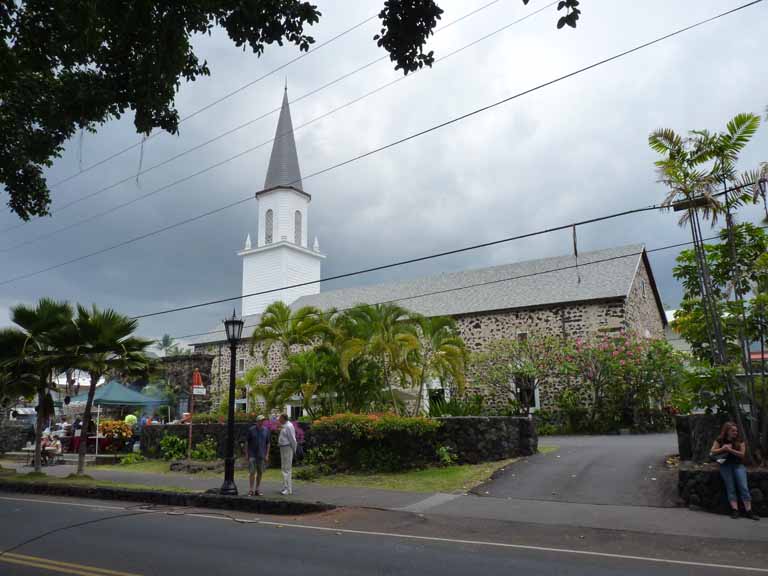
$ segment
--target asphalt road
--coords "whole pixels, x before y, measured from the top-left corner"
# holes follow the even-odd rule
[[[525,458],[508,467],[489,482],[474,491],[479,494],[492,497],[559,501],[576,503],[667,507],[676,506],[676,472],[664,468],[664,456],[678,452],[675,434],[652,434],[648,435],[547,437],[540,439],[540,445],[554,445],[560,447],[557,451]]]
[[[122,576],[182,574],[189,575],[273,573],[319,575],[413,574],[442,576],[520,571],[530,576],[560,574],[576,576],[627,575],[677,575],[694,573],[701,576],[732,573],[730,568],[670,562],[630,556],[630,552],[608,556],[589,552],[575,553],[567,548],[568,537],[558,535],[559,546],[519,545],[481,540],[482,534],[461,526],[452,528],[465,534],[464,538],[434,534],[413,535],[420,519],[406,521],[399,517],[392,521],[382,517],[368,530],[350,530],[337,519],[251,519],[249,523],[239,523],[223,515],[202,516],[168,515],[168,510],[143,511],[95,501],[47,502],[21,497],[0,498],[0,573],[7,575],[69,574]],[[707,558],[693,554],[694,561],[707,562]]]

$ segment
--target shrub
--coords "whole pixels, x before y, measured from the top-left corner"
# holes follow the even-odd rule
[[[313,425],[312,432],[317,444],[324,447],[325,452],[313,451],[310,459],[317,463],[319,458],[324,458],[326,464],[335,469],[386,471],[397,471],[422,466],[439,461],[435,445],[436,435],[441,423],[419,417],[402,417],[390,414],[355,414],[345,413],[318,419]],[[334,449],[328,450],[328,445]]]
[[[100,422],[99,427],[100,433],[106,438],[110,440],[107,445],[107,450],[111,452],[116,452],[123,448],[125,442],[131,439],[133,435],[133,429],[130,425],[123,421],[115,420],[105,420]]]
[[[205,440],[195,445],[191,452],[191,458],[195,460],[209,461],[217,459],[217,453],[218,447],[216,439],[208,436]]]
[[[449,466],[455,464],[457,460],[456,454],[454,450],[450,447],[441,445],[437,447],[436,452],[438,459],[440,464],[444,466]]]
[[[322,476],[331,474],[332,470],[330,466],[322,464],[313,464],[311,465],[307,465],[296,469],[293,474],[294,478],[299,480],[310,481],[314,480]]]
[[[430,402],[429,413],[430,417],[439,417],[478,416],[483,414],[483,398],[478,394],[468,398],[459,398],[455,397],[448,400],[435,400]]]
[[[187,444],[185,440],[177,436],[170,434],[166,434],[162,439],[160,443],[160,449],[163,459],[168,460],[176,460],[184,458],[186,456]]]
[[[131,465],[145,461],[145,457],[140,454],[132,454],[134,453],[123,456],[120,461],[120,465],[124,465],[126,466]]]

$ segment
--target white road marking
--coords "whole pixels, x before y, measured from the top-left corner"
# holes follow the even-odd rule
[[[335,527],[327,527],[297,524],[289,522],[279,522],[260,520],[248,521],[248,523],[285,528],[292,528],[310,530],[340,534],[349,534],[444,543],[481,546],[501,548],[597,557],[653,563],[657,563],[737,571],[761,573],[768,573],[768,568],[762,568],[681,560],[570,549],[474,540],[469,540],[384,532],[347,529]],[[36,499],[4,497],[0,497],[1,500],[29,502],[100,509],[119,510],[142,510],[122,507],[108,507],[96,505]],[[239,519],[222,515],[210,515],[202,513],[182,513],[157,510],[144,510],[148,513],[161,514],[168,516],[185,516],[206,519],[240,521]]]
[[[124,511],[128,508],[111,506],[76,503],[65,501],[57,501],[38,499],[11,497],[0,497],[0,500],[26,502],[39,503],[70,506],[106,510],[119,510]]]
[[[726,570],[768,573],[768,568],[756,568],[744,566],[687,561],[652,557],[607,553],[561,548],[557,548],[495,542],[457,539],[415,535],[325,527],[266,521],[258,521],[259,524],[272,526],[296,528],[320,531],[405,539],[446,543],[482,546],[577,555],[591,556],[647,562],[722,569]]]

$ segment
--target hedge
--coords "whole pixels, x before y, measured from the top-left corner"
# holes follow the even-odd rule
[[[437,433],[441,426],[440,422],[419,417],[402,417],[390,414],[359,414],[345,413],[318,419],[312,424],[312,446],[308,455],[309,462],[329,467],[334,470],[396,471],[421,467],[438,462]]]

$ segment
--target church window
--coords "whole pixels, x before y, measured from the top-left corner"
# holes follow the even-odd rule
[[[302,245],[302,215],[301,211],[297,210],[294,216],[294,243],[298,245]]]
[[[269,209],[266,213],[265,218],[265,244],[271,244],[273,241],[273,210]]]

